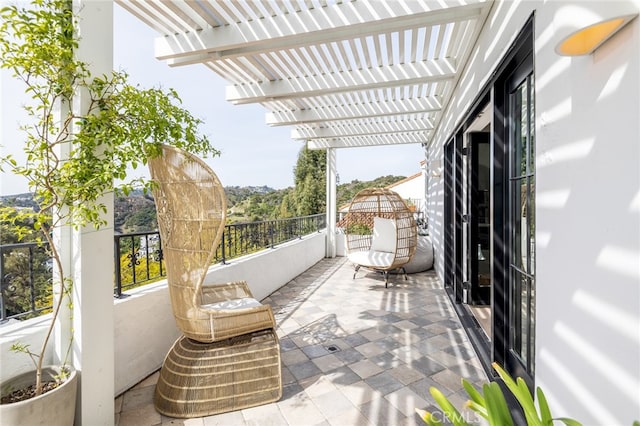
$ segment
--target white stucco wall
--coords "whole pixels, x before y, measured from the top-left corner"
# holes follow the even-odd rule
[[[637,18],[589,57],[561,58],[551,50],[564,32],[565,24],[571,25],[583,11],[608,18],[634,10],[640,13],[640,3],[588,2],[568,6],[550,1],[536,15],[537,154],[537,209],[537,297],[536,382],[545,388],[560,414],[573,414],[586,424],[628,424],[640,418],[640,22]]]
[[[416,205],[417,210],[420,211],[424,209],[425,191],[425,177],[423,172],[421,174],[410,179],[404,180],[399,183],[389,186],[389,188],[399,194],[404,199],[411,199]]]
[[[554,50],[556,44],[582,14],[608,17],[640,10],[640,2],[633,0],[622,2],[568,2],[554,1],[496,2],[472,56],[470,70],[463,78],[429,149],[429,160],[443,161],[443,146],[531,13],[535,10],[536,145],[536,221],[537,254],[536,335],[536,384],[544,388],[555,416],[570,415],[587,424],[629,424],[640,417],[640,251],[640,18],[635,20],[590,56],[571,58],[559,57]],[[443,273],[443,179],[430,179],[428,189],[431,232],[436,248],[436,268],[441,278]]]

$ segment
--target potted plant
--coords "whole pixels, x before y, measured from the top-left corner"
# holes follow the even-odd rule
[[[87,64],[77,59],[75,53],[79,40],[76,33],[77,19],[68,0],[33,0],[32,4],[25,6],[9,6],[1,9],[0,38],[1,67],[9,70],[23,83],[33,102],[25,107],[31,121],[23,127],[25,162],[21,163],[9,154],[0,158],[1,171],[24,176],[39,207],[33,211],[23,211],[2,218],[18,226],[27,222],[40,231],[41,241],[47,243],[53,263],[53,279],[58,288],[59,299],[55,301],[48,329],[41,347],[35,350],[17,341],[11,349],[26,354],[33,360],[35,372],[8,385],[3,384],[3,397],[7,386],[23,394],[27,400],[0,405],[0,416],[4,424],[10,424],[11,408],[32,402],[67,387],[64,383],[76,383],[72,366],[64,365],[49,369],[44,365],[45,353],[61,308],[73,285],[54,240],[53,231],[64,226],[78,228],[89,226],[98,228],[106,223],[102,216],[107,209],[101,200],[102,195],[114,190],[114,180],[122,181],[117,188],[126,194],[135,187],[150,188],[151,183],[144,179],[127,178],[127,170],[146,163],[146,159],[160,154],[160,144],[169,143],[202,156],[219,154],[198,130],[201,121],[180,106],[180,100],[175,91],[146,90],[127,84],[127,74],[118,72],[102,76],[91,76]],[[90,101],[84,111],[74,110],[72,101],[80,92],[89,96]],[[75,384],[73,401],[70,405],[71,418],[62,423],[72,423],[75,409]],[[31,424],[31,420],[19,416],[21,424]],[[43,411],[46,417],[51,403],[45,403]],[[51,424],[51,417],[42,424]]]

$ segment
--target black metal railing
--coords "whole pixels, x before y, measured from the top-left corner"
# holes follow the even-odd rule
[[[141,232],[126,234],[114,234],[114,241],[115,277],[114,295],[117,297],[123,297],[123,291],[139,286],[143,283],[151,282],[159,279],[166,275],[164,266],[162,250],[162,243],[158,231],[151,231],[149,232]]]
[[[52,262],[47,249],[48,245],[32,242],[27,243],[20,243],[0,245],[0,322],[5,322],[9,319],[28,319],[52,308]]]
[[[0,321],[4,322],[11,318],[24,319],[36,316],[52,308],[52,261],[45,246],[37,243],[0,244]],[[231,259],[274,247],[285,242],[300,238],[304,235],[317,232],[326,227],[325,214],[320,214],[295,218],[226,225],[221,242],[214,257],[215,262],[228,263]],[[124,298],[126,290],[158,280],[166,275],[162,252],[162,243],[158,231],[114,235],[114,249],[115,271],[114,296]]]
[[[322,214],[285,219],[278,219],[255,222],[226,225],[220,246],[216,252],[214,261],[225,263],[230,259],[253,253],[268,248],[272,248],[279,244],[299,238],[304,235],[319,231],[326,226],[326,216]]]
[[[219,262],[225,264],[230,260],[244,255],[254,253],[299,238],[304,235],[316,232],[326,227],[326,218],[325,214],[312,215],[287,219],[278,219],[247,223],[231,224],[225,226],[221,242],[214,256],[214,262]],[[124,297],[124,291],[158,279],[164,276],[166,271],[162,259],[162,244],[158,231],[116,235],[114,241],[114,248],[116,256],[116,268],[114,293],[116,297]]]

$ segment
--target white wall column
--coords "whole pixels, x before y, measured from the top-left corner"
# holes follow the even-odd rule
[[[335,148],[328,148],[326,151],[326,220],[327,224],[326,257],[331,258],[336,257],[336,223],[337,201],[336,190],[337,192],[337,157]]]
[[[72,273],[74,278],[73,297],[73,325],[74,331],[73,364],[80,374],[79,389],[76,410],[76,425],[112,425],[114,421],[114,323],[113,290],[114,269],[113,262],[113,193],[103,195],[101,202],[108,208],[104,218],[108,224],[98,230],[88,227],[72,232],[71,243],[72,259]],[[73,0],[74,12],[79,16],[78,33],[80,40],[77,52],[78,59],[88,64],[93,77],[111,73],[113,68],[113,1],[87,1]],[[88,92],[76,94],[73,106],[75,111],[86,111],[89,100]]]

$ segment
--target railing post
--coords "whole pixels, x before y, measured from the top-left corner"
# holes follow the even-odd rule
[[[270,248],[272,248],[273,249],[275,245],[274,244],[274,230],[273,221],[271,221],[269,225],[269,232],[270,244]]]
[[[163,269],[163,255],[162,240],[160,235],[158,231],[158,245],[157,256],[157,260],[159,263],[159,272],[160,276],[164,276]]]
[[[4,323],[7,321],[6,314],[6,309],[4,301],[4,288],[5,284],[4,267],[4,255],[3,251],[0,246],[0,323]]]
[[[28,246],[29,260],[29,276],[30,298],[30,306],[32,311],[36,310],[35,292],[34,273],[34,266],[33,257],[34,255],[33,250],[33,246]]]
[[[120,235],[114,235],[114,245],[115,273],[116,287],[115,285],[114,295],[117,299],[122,297],[121,267],[120,256]]]
[[[226,227],[225,225],[225,230],[223,233],[221,243],[221,254],[222,264],[226,264],[226,252],[225,247],[226,231]]]

